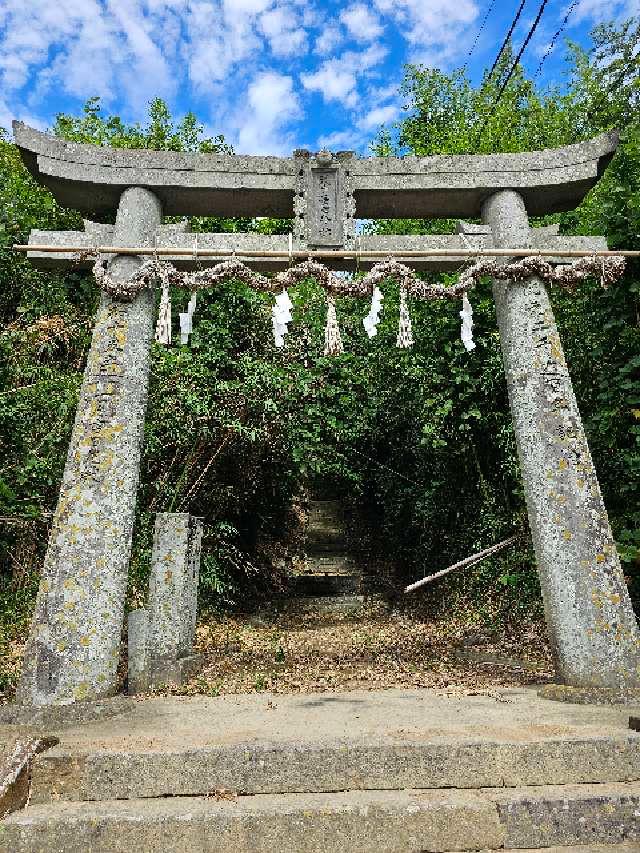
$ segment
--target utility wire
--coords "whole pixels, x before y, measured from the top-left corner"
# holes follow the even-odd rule
[[[564,30],[573,11],[578,4],[579,0],[573,0],[573,2],[569,8],[560,26],[553,37],[533,76],[533,80],[538,77],[546,60],[553,50],[558,39]]]
[[[485,85],[492,76],[507,46],[523,10],[526,0],[521,0],[520,5],[512,22],[508,32],[503,42],[485,81]]]
[[[484,17],[472,46],[467,55],[467,59],[463,68],[464,71],[467,68],[469,60],[471,57],[477,45],[481,35],[484,30],[485,26],[490,15],[495,5],[496,0],[492,0]]]
[[[549,0],[542,0],[539,10],[526,38],[519,51],[490,108],[490,112],[486,117],[476,138],[476,146],[489,120],[492,116],[518,65],[529,43],[537,28],[545,8]]]

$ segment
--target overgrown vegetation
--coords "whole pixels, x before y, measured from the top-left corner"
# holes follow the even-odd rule
[[[483,288],[473,295],[477,349],[469,356],[460,344],[458,312],[450,305],[412,304],[416,345],[409,351],[396,350],[397,294],[388,287],[378,336],[369,342],[360,324],[367,307],[355,300],[340,300],[338,308],[346,354],[333,360],[322,357],[324,300],[312,281],[297,291],[294,319],[284,352],[272,347],[267,298],[233,282],[200,298],[190,347],[154,348],[150,396],[130,586],[130,603],[143,601],[154,511],[184,509],[205,517],[206,535],[201,594],[219,609],[246,606],[258,593],[281,583],[275,567],[285,557],[293,498],[309,485],[342,496],[361,523],[363,548],[389,556],[399,568],[398,582],[427,573],[527,526],[490,289]],[[38,271],[9,247],[33,229],[82,228],[80,215],[63,209],[27,174],[12,143],[3,135],[0,146],[0,568],[2,575],[0,614],[4,649],[24,635],[63,466],[97,300],[93,279],[72,271],[64,276]],[[596,29],[592,54],[570,46],[566,86],[541,92],[520,68],[496,108],[494,98],[509,62],[508,55],[491,80],[475,88],[462,73],[408,67],[403,88],[407,111],[396,132],[383,132],[374,145],[377,153],[454,153],[528,150],[576,142],[616,126],[623,130],[621,147],[600,184],[577,211],[544,220],[559,222],[563,233],[606,234],[612,248],[640,247],[640,155],[638,22]],[[573,295],[554,294],[555,309],[581,410],[620,550],[636,597],[640,578],[640,390],[639,267],[631,262],[624,282],[605,292],[594,282]],[[193,115],[175,124],[161,100],[152,102],[148,126],[128,126],[115,116],[104,116],[94,99],[80,116],[59,116],[53,130],[66,139],[125,147],[202,151],[229,150],[222,136],[209,139]],[[521,547],[448,582],[446,603],[437,589],[433,603],[461,609],[473,600],[494,615],[535,611],[539,604],[535,572],[526,534]],[[287,221],[193,219],[194,230],[288,230]],[[452,222],[387,221],[370,225],[380,231],[426,233],[452,229]],[[176,292],[173,317],[186,298]]]

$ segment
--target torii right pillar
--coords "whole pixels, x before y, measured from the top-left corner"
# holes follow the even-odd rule
[[[494,282],[493,289],[509,397],[529,518],[550,639],[555,659],[557,680],[571,687],[629,689],[640,687],[640,637],[588,445],[547,291],[540,279],[532,278],[525,282]],[[530,228],[523,198],[513,190],[500,190],[483,203],[482,221],[491,227],[496,248],[527,248],[530,244]]]

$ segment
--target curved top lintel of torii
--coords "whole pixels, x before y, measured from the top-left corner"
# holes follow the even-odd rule
[[[292,157],[229,155],[114,148],[71,142],[34,129],[20,122],[13,122],[15,140],[27,168],[38,181],[49,188],[59,203],[88,214],[116,210],[121,192],[128,186],[145,186],[159,196],[166,215],[257,216],[292,217],[294,213],[294,196],[299,189],[295,183],[303,168],[336,169],[349,174],[358,218],[478,218],[483,201],[500,189],[513,189],[522,194],[529,214],[537,216],[575,208],[597,182],[617,148],[619,137],[616,131],[605,133],[591,140],[558,148],[532,152],[488,155],[453,155],[357,158],[352,152],[338,152],[329,163],[325,152],[317,161],[308,151],[296,151]]]

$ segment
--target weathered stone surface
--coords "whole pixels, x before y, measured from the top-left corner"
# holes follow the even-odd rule
[[[183,611],[181,641],[182,654],[191,656],[194,641],[197,618],[197,610],[201,552],[202,548],[203,523],[201,518],[190,515],[189,522],[189,532],[187,556],[185,567],[185,585],[183,599]]]
[[[148,687],[156,689],[171,685],[176,685],[180,686],[188,682],[201,668],[203,664],[203,656],[199,654],[191,654],[175,659],[164,659],[152,660],[149,665],[148,674]]]
[[[594,841],[611,844],[629,841],[640,842],[640,822],[637,817],[640,806],[640,785],[636,783],[581,786],[547,786],[502,793],[486,792],[496,802],[501,823],[505,830],[505,848],[536,848],[560,845],[582,844]]]
[[[157,513],[155,522],[151,569],[149,585],[149,660],[164,659],[177,659],[183,652],[183,636],[184,602],[186,593],[189,534],[189,513]]]
[[[6,751],[0,762],[0,820],[8,814],[21,808],[28,802],[30,789],[30,772],[32,761],[36,755],[55,745],[59,742],[58,738],[52,737],[33,737],[15,740]]]
[[[50,853],[63,850],[67,853],[125,853],[161,850],[165,853],[290,853],[370,853],[371,849],[391,853],[413,851],[443,851],[501,847],[505,835],[492,802],[472,793],[425,791],[387,792],[368,791],[319,794],[264,795],[230,800],[211,798],[183,798],[103,803],[33,806],[7,819],[0,840],[1,853]]]
[[[546,289],[538,278],[523,283],[495,283],[493,289],[511,410],[547,621],[559,681],[575,687],[640,687],[640,635],[628,594]],[[522,197],[514,191],[505,191],[492,196],[483,207],[483,221],[491,226],[496,247],[527,248],[531,234]]]
[[[61,204],[87,212],[113,210],[123,189],[129,186],[147,186],[158,195],[168,214],[293,217],[297,170],[312,157],[307,151],[290,158],[233,156],[213,154],[189,154],[165,151],[131,151],[69,142],[14,122],[14,135],[25,163],[37,180],[49,187]],[[359,217],[478,217],[483,201],[494,191],[509,188],[520,190],[532,215],[573,209],[595,183],[618,146],[617,134],[608,132],[588,142],[543,151],[518,154],[437,156],[396,158],[353,158],[348,170]],[[351,159],[351,152],[341,152],[336,159]]]
[[[33,706],[20,705],[16,703],[0,707],[0,725],[5,726],[17,727],[22,731],[61,731],[68,727],[72,728],[81,723],[87,724],[99,720],[110,719],[133,710],[133,702],[122,696],[115,696],[97,701],[86,701],[65,705]]]
[[[640,739],[636,736],[582,739],[574,738],[525,741],[456,742],[452,739],[437,743],[389,738],[377,739],[355,736],[323,741],[312,739],[279,743],[247,741],[206,748],[101,750],[85,754],[70,753],[62,746],[39,759],[33,771],[32,801],[133,799],[151,797],[204,795],[212,789],[226,788],[245,794],[316,792],[338,790],[428,788],[496,788],[551,784],[559,785],[640,780]]]
[[[60,493],[53,523],[18,693],[19,702],[29,705],[64,704],[108,695],[114,690],[119,651],[147,393],[150,345],[154,316],[154,295],[146,289],[130,304],[115,302],[104,294],[98,311]],[[160,221],[161,209],[157,198],[148,190],[134,187],[122,193],[113,240],[123,245],[151,245]],[[110,269],[115,278],[128,278],[141,262],[137,257],[114,257]]]
[[[129,612],[127,636],[128,642],[127,671],[127,692],[131,695],[145,691],[148,687],[148,657],[149,635],[149,612],[145,607]]]
[[[399,262],[405,262],[418,271],[449,271],[457,269],[465,259],[446,254],[464,249],[489,249],[494,246],[488,227],[484,233],[471,232],[462,239],[458,234],[440,235],[359,235],[356,248],[360,254],[373,251],[397,254]],[[256,270],[270,273],[288,268],[288,236],[233,232],[191,234],[161,225],[157,233],[157,247],[162,248],[184,248],[214,251],[281,252],[284,256],[280,258],[242,256],[243,263]],[[102,245],[111,245],[113,240],[113,226],[100,226],[102,230],[99,234],[93,229],[96,224],[85,220],[85,231],[44,231],[35,229],[30,232],[29,243],[35,245],[73,246],[87,248]],[[554,263],[571,262],[571,257],[561,255],[562,250],[598,251],[607,249],[606,238],[594,236],[561,236],[549,233],[547,228],[534,228],[531,233],[532,249],[558,250],[558,255],[547,260]],[[29,251],[26,257],[40,269],[66,269],[71,262],[84,269],[91,269],[95,259],[90,257],[80,260],[71,252],[52,253]],[[196,263],[193,256],[177,255],[163,255],[163,259],[169,261],[182,271],[215,265],[229,256],[201,256]],[[350,271],[369,269],[382,259],[356,259],[354,247],[354,256],[345,258],[326,258],[322,260],[329,268]],[[442,255],[419,258],[403,256],[402,251],[442,250]]]
[[[445,790],[355,791],[313,794],[301,793],[234,798],[223,790],[206,799],[186,797],[103,802],[33,805],[8,817],[0,841],[0,850],[15,853],[75,853],[89,849],[94,853],[127,853],[131,850],[198,851],[213,853],[224,851],[315,853],[369,853],[373,849],[402,853],[428,851],[519,849],[582,844],[616,844],[640,841],[640,823],[636,817],[640,802],[639,783],[572,786],[542,786],[512,791],[482,790],[467,791]]]
[[[589,687],[573,687],[562,684],[548,684],[540,689],[539,694],[542,698],[558,701],[579,704],[604,705],[640,705],[640,688],[629,688],[623,687],[611,688]]]

